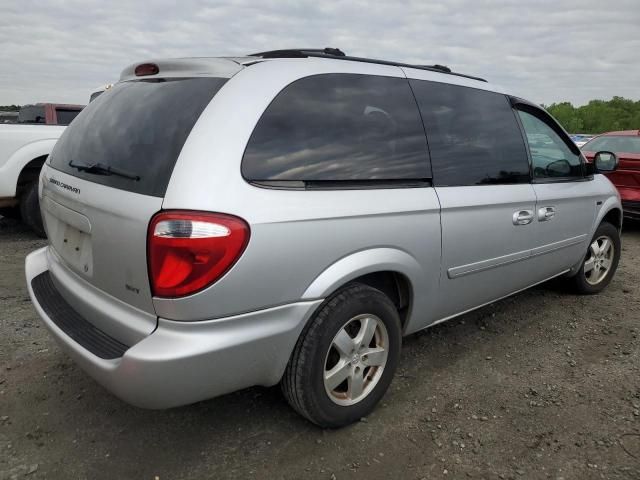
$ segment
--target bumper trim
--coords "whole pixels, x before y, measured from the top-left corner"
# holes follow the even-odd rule
[[[122,343],[96,327],[84,318],[68,304],[55,287],[48,270],[32,278],[31,285],[34,295],[42,308],[54,324],[73,340],[90,352],[100,358],[110,360],[122,357],[130,347]]]

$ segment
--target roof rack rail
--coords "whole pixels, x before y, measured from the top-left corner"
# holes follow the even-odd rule
[[[353,61],[418,69],[453,75],[480,81],[487,82],[484,78],[454,72],[447,66],[437,64],[433,65],[418,65],[361,57],[355,57],[346,55],[343,51],[337,48],[328,47],[323,49],[287,49],[268,51],[251,54],[248,56],[260,57],[265,59],[274,58],[306,58],[310,57],[321,58],[332,58],[332,59]]]
[[[288,49],[268,51],[259,53],[250,54],[249,56],[255,56],[265,58],[306,58],[314,54],[319,54],[323,55],[344,57],[345,53],[339,49],[327,47],[323,49]]]
[[[424,67],[441,71],[445,73],[453,73],[451,69],[447,66],[438,64],[433,64],[435,65],[418,65],[414,66],[414,68],[419,67]]]

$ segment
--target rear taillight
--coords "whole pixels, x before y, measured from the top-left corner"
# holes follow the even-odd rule
[[[212,284],[231,268],[243,252],[249,240],[250,230],[246,222],[240,218],[229,215],[186,211],[167,211],[156,214],[151,221],[148,233],[148,261],[150,281],[153,295],[160,297],[178,297],[192,294]]]

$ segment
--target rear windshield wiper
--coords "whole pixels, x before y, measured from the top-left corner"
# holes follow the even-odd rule
[[[72,160],[68,164],[68,165],[80,171],[92,174],[103,175],[114,175],[136,181],[140,181],[141,177],[127,171],[109,166],[106,166],[100,163],[91,164],[85,163],[77,163]]]

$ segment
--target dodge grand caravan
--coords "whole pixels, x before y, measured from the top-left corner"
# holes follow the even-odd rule
[[[239,58],[205,58],[149,61],[125,68],[119,82],[88,105],[64,133],[46,163],[39,182],[42,212],[50,244],[26,257],[26,274],[31,301],[52,335],[88,374],[124,401],[146,408],[166,408],[195,402],[254,385],[280,385],[292,408],[318,425],[332,427],[348,424],[371,412],[389,386],[398,362],[402,337],[561,275],[580,293],[598,293],[612,280],[620,255],[621,204],[615,188],[599,171],[615,169],[616,156],[600,151],[589,165],[563,129],[542,108],[477,78],[456,73],[443,66],[417,66],[347,56],[337,49],[272,51]]]

